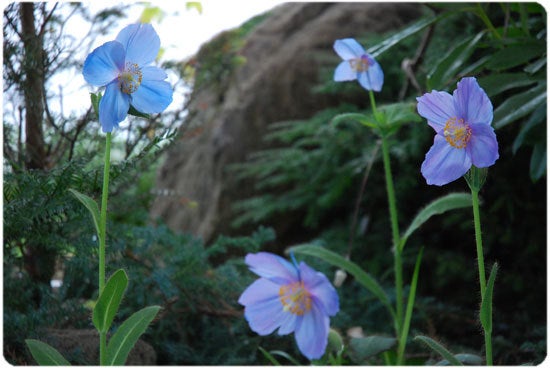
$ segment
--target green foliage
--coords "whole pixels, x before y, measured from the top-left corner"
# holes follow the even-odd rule
[[[25,341],[33,357],[38,364],[44,366],[67,366],[71,364],[55,349],[47,344],[37,340],[31,339],[24,340]]]
[[[445,359],[452,365],[457,366],[463,366],[462,362],[460,361],[450,352],[442,345],[434,340],[426,336],[416,336],[414,339],[422,342],[432,349],[432,350],[441,355]]]
[[[117,312],[128,283],[128,278],[124,270],[118,270],[109,278],[96,303],[93,310],[92,320],[94,325],[99,332],[107,332],[111,325]]]

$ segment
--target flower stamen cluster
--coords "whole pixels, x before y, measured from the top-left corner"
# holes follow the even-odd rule
[[[282,285],[279,290],[279,298],[283,306],[283,310],[291,313],[295,315],[302,316],[311,309],[311,297],[309,293],[305,288],[302,281],[286,285]]]
[[[471,137],[472,133],[471,129],[467,123],[465,123],[464,119],[457,119],[456,117],[452,117],[447,120],[445,125],[443,134],[446,140],[451,146],[455,148],[462,149],[466,147]]]
[[[122,92],[129,94],[136,92],[141,84],[143,75],[139,66],[135,63],[127,62],[124,71],[119,74],[118,78],[121,88]]]

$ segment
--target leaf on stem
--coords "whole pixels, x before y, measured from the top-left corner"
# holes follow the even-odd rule
[[[471,206],[471,195],[468,193],[450,193],[431,202],[418,213],[413,220],[401,238],[400,249],[402,251],[409,236],[430,218],[435,215],[438,215],[453,209],[463,208]]]
[[[102,291],[93,310],[93,323],[97,330],[104,333],[108,331],[112,323],[117,312],[124,293],[128,284],[128,278],[124,270],[120,269],[110,277]]]
[[[306,244],[289,248],[286,252],[293,252],[296,254],[302,254],[317,257],[325,261],[346,271],[355,277],[356,280],[378,298],[388,309],[393,318],[395,319],[395,314],[388,297],[380,285],[370,274],[366,273],[363,269],[353,262],[346,259],[338,254],[320,246]]]
[[[150,323],[154,319],[161,307],[159,306],[149,306],[135,313],[122,323],[116,332],[111,338],[107,347],[106,354],[106,365],[124,365],[129,353],[139,338],[146,330]]]
[[[99,208],[96,202],[92,198],[73,189],[68,189],[88,210],[92,216],[98,238],[100,237],[100,215]]]
[[[351,338],[349,347],[351,355],[354,361],[358,363],[362,363],[368,358],[372,357],[382,352],[388,351],[394,347],[398,340],[395,338],[380,336],[369,336],[362,338]]]
[[[49,345],[38,340],[30,339],[26,339],[25,342],[30,351],[32,356],[39,365],[46,366],[69,366],[70,364],[57,350]]]
[[[480,314],[480,320],[483,328],[486,334],[492,334],[492,308],[493,290],[494,284],[498,270],[498,265],[499,264],[495,263],[492,268],[487,285],[485,292],[482,299]]]
[[[445,359],[452,365],[459,366],[463,366],[463,364],[450,352],[444,347],[438,343],[434,340],[426,336],[419,335],[414,338],[414,340],[422,341],[424,343],[434,351],[440,355]]]

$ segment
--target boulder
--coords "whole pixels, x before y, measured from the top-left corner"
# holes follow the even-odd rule
[[[280,121],[309,118],[319,110],[339,104],[333,97],[312,92],[312,88],[320,83],[320,67],[335,66],[340,60],[332,50],[333,42],[338,38],[358,37],[367,33],[382,33],[402,27],[419,16],[421,8],[416,3],[288,3],[277,7],[245,36],[238,54],[244,62],[229,71],[221,77],[194,90],[188,108],[189,113],[183,125],[186,129],[166,153],[164,163],[158,172],[156,186],[157,192],[167,194],[157,197],[150,212],[153,218],[162,218],[171,229],[200,236],[207,242],[222,234],[234,235],[239,233],[230,225],[234,216],[232,205],[237,201],[253,194],[251,186],[235,180],[233,173],[227,169],[231,164],[244,161],[254,151],[266,148],[266,143],[262,139],[270,124]],[[222,33],[199,51],[195,59],[200,68],[202,58],[216,45],[228,37],[228,33]],[[279,237],[287,229],[292,216],[273,220]]]

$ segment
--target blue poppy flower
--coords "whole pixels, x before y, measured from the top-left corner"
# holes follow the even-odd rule
[[[442,91],[433,91],[417,98],[418,103],[417,108],[419,114],[428,120],[428,124],[435,130],[436,134],[433,145],[428,152],[421,167],[421,171],[428,184],[441,186],[457,179],[465,174],[473,165],[479,168],[483,168],[493,165],[499,157],[496,135],[491,124],[493,117],[493,107],[486,93],[473,77],[461,78],[453,95]]]
[[[95,86],[106,86],[105,92],[99,104],[99,119],[103,132],[111,132],[126,116],[131,105],[141,113],[161,113],[172,101],[172,88],[166,80],[167,76],[163,70],[157,67],[149,65],[155,60],[160,48],[160,40],[156,32],[150,24],[131,24],[120,31],[115,41],[109,41],[92,51],[85,60],[83,70],[83,76],[88,83]]]
[[[373,56],[367,53],[364,49],[355,39],[348,38],[346,39],[336,40],[333,47],[336,53],[344,60],[337,67],[334,74],[334,81],[349,81],[357,79],[361,86],[367,90],[379,92],[382,88],[384,80],[384,74],[380,66]]]
[[[255,254],[247,254],[245,261],[251,271],[262,277],[249,286],[243,293],[239,299],[239,303],[245,307],[245,316],[252,330],[261,335],[268,335],[278,328],[278,335],[284,335],[294,332],[297,344],[301,352],[309,359],[317,359],[323,355],[327,346],[330,320],[328,316],[334,316],[339,310],[339,303],[338,294],[325,275],[310,268],[306,263],[302,262],[298,265],[291,263],[279,256],[269,253],[262,252]]]

